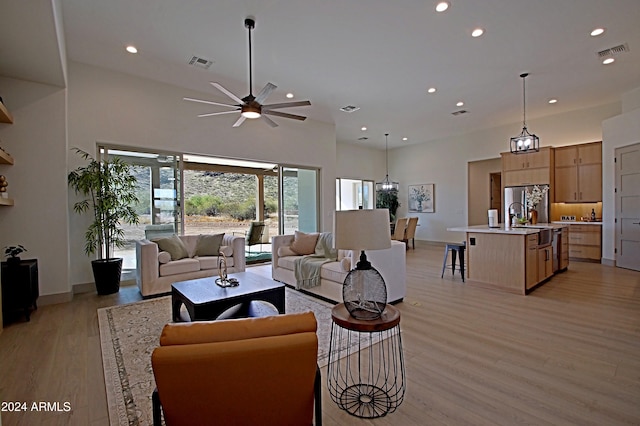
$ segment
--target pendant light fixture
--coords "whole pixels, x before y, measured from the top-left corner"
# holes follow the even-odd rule
[[[387,192],[394,191],[398,191],[399,187],[399,182],[392,182],[389,180],[388,169],[388,138],[389,134],[387,132],[385,135],[386,140],[385,144],[386,162],[386,175],[384,181],[376,183],[376,191],[381,192],[379,191]]]
[[[510,139],[510,152],[515,154],[531,152],[539,152],[539,138],[534,134],[529,133],[526,126],[526,102],[525,79],[528,75],[528,73],[524,73],[520,75],[523,82],[523,128],[521,134]]]

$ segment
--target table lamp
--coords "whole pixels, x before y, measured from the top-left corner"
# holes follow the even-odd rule
[[[384,280],[380,273],[373,267],[366,257],[365,250],[377,250],[386,249],[391,247],[389,215],[388,209],[336,211],[334,218],[334,244],[336,249],[352,250],[354,254],[360,251],[360,258],[355,267],[348,273],[343,285],[343,300],[346,307],[351,316],[360,320],[373,320],[381,317],[387,302],[387,292]]]

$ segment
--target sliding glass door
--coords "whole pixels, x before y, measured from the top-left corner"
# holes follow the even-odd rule
[[[303,232],[317,232],[319,228],[319,191],[318,170],[298,167],[279,166],[280,176],[280,219],[280,234],[293,234],[296,229]]]
[[[130,165],[132,173],[137,178],[137,185],[136,194],[139,201],[134,207],[139,216],[139,225],[122,224],[127,242],[124,248],[114,248],[114,257],[123,257],[123,280],[135,278],[136,263],[135,246],[135,241],[140,239],[182,232],[182,216],[180,202],[181,197],[180,180],[181,173],[180,166],[180,155],[142,152],[101,145],[98,149],[100,158],[109,158],[118,157]]]

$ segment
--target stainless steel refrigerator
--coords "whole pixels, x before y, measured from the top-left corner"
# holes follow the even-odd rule
[[[504,220],[506,224],[513,215],[517,218],[524,217],[528,217],[528,212],[525,195],[526,191],[531,192],[533,189],[534,185],[529,185],[527,186],[519,186],[505,187],[503,201],[504,199]],[[538,212],[538,223],[549,223],[550,211],[549,192],[547,191],[536,208]],[[548,187],[548,185],[537,185],[539,188]]]

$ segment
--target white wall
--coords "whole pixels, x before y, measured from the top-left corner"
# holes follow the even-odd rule
[[[509,139],[521,131],[521,125],[515,123],[511,125],[499,127],[417,145],[389,150],[389,169],[393,171],[393,179],[399,181],[400,187],[399,197],[401,205],[398,216],[408,215],[407,206],[408,201],[407,197],[408,185],[435,183],[435,213],[410,213],[419,217],[419,226],[416,233],[416,239],[435,241],[456,241],[465,238],[462,234],[445,231],[448,227],[467,225],[467,162],[495,158],[502,152],[508,151]],[[527,121],[529,130],[539,136],[542,146],[560,146],[602,140],[601,121],[620,114],[620,103],[614,103]]]
[[[24,259],[38,258],[40,295],[67,294],[62,300],[70,299],[68,238],[66,128],[66,110],[67,92],[63,88],[0,77],[0,90],[5,104],[14,117],[14,124],[0,124],[0,144],[15,160],[14,166],[0,165],[0,173],[8,178],[10,197],[14,199],[16,205],[9,207],[0,207],[0,248],[10,245],[21,244],[29,251],[20,256]]]
[[[385,152],[386,151],[353,144],[338,143],[336,153],[336,165],[337,177],[353,179],[372,180],[375,182],[382,181],[385,176]],[[390,177],[393,178],[393,171],[390,167]]]
[[[280,127],[272,128],[260,120],[248,120],[239,128],[231,127],[238,116],[232,115],[218,117],[198,118],[197,114],[209,111],[206,106],[184,101],[184,96],[215,100],[214,92],[204,93],[190,92],[184,89],[99,68],[71,62],[69,66],[69,146],[95,152],[96,141],[106,142],[134,147],[212,155],[234,158],[251,159],[284,164],[316,167],[320,168],[321,189],[320,200],[322,214],[320,218],[321,230],[331,230],[333,225],[333,212],[335,208],[336,146],[334,125],[308,120],[302,122],[275,118]],[[85,220],[72,213],[71,222],[70,248],[73,260],[70,273],[72,284],[90,282],[92,278],[89,262],[83,252]],[[70,169],[80,164],[76,155],[69,151]]]
[[[623,113],[619,115],[604,121],[602,125],[603,132],[603,222],[602,257],[613,264],[615,257],[615,226],[614,222],[615,216],[615,166],[614,161],[615,149],[636,143],[640,143],[640,87],[628,93],[623,96]]]

